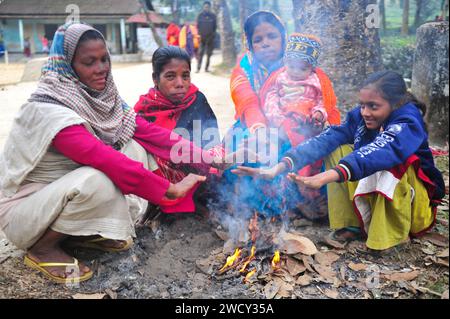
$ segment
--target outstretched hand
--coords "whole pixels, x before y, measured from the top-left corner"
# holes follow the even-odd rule
[[[211,165],[214,168],[221,170],[226,170],[233,166],[240,165],[246,162],[251,163],[258,163],[258,155],[253,151],[247,148],[241,148],[235,152],[228,154],[224,157],[216,157]]]
[[[251,176],[256,178],[260,178],[268,180],[270,180],[274,179],[276,175],[276,172],[273,167],[269,169],[255,168],[240,166],[236,167],[238,168],[232,170],[231,172],[239,176]]]
[[[287,177],[292,181],[296,183],[299,187],[303,187],[315,189],[319,189],[323,186],[329,183],[338,181],[339,177],[338,173],[333,170],[329,170],[322,173],[312,176],[307,177],[305,176],[300,176],[294,173],[289,173]]]

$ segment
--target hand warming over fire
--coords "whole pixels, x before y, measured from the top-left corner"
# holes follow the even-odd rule
[[[211,165],[212,167],[220,170],[224,170],[228,169],[233,166],[242,164],[246,162],[253,163],[258,163],[258,155],[253,151],[247,148],[241,148],[235,152],[228,154],[224,157],[215,157]]]
[[[301,187],[305,187],[315,189],[319,189],[323,186],[330,183],[339,181],[340,178],[338,173],[333,170],[329,170],[324,172],[310,177],[300,176],[294,173],[289,173],[287,177]]]
[[[187,176],[177,184],[173,184],[171,183],[165,195],[169,199],[175,199],[184,197],[197,183],[203,182],[207,179],[205,178],[207,177],[194,174],[190,174]]]
[[[251,176],[256,178],[260,178],[268,180],[272,180],[273,179],[277,176],[283,173],[287,168],[285,163],[281,162],[271,168],[267,169],[259,168],[255,168],[240,166],[230,172],[239,176]]]

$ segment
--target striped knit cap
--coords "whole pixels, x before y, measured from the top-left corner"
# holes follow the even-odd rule
[[[289,36],[287,45],[285,53],[285,58],[289,59],[293,58],[302,60],[307,62],[315,68],[318,64],[318,59],[321,53],[321,43],[320,39],[315,36],[306,34],[294,33]]]

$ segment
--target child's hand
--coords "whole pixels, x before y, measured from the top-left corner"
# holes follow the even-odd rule
[[[256,178],[260,178],[268,180],[271,180],[275,178],[276,174],[275,175],[276,172],[272,169],[251,168],[251,167],[238,166],[237,168],[231,171],[233,173],[239,176],[251,176]]]
[[[313,113],[312,117],[314,121],[320,123],[324,123],[325,118],[324,117],[323,113],[318,111],[317,111]]]
[[[305,187],[315,189],[319,189],[323,186],[330,183],[339,181],[339,176],[337,172],[333,170],[329,170],[322,173],[312,176],[308,177],[300,176],[294,173],[289,173],[287,178],[294,182],[300,187]]]

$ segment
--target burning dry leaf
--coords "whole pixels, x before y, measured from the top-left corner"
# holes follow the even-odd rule
[[[287,254],[294,254],[301,253],[305,255],[313,255],[317,253],[317,249],[314,243],[309,239],[305,237],[283,231],[279,234],[279,240],[276,240],[276,244],[278,244],[281,250]]]
[[[396,272],[389,275],[384,275],[383,277],[388,280],[393,281],[399,282],[402,281],[410,281],[416,279],[420,273],[419,271],[415,270],[416,271],[406,272]]]
[[[300,262],[293,258],[289,257],[288,257],[286,261],[286,267],[289,273],[293,276],[295,276],[306,271],[306,268],[302,262]]]
[[[315,254],[314,258],[316,262],[324,266],[329,266],[340,258],[339,255],[336,254],[332,252],[317,252],[319,253]]]
[[[437,254],[436,257],[443,258],[448,258],[449,256],[449,248],[446,248],[446,249]]]
[[[264,288],[264,292],[266,299],[273,299],[280,289],[281,287],[281,285],[274,281],[270,281]]]
[[[448,237],[438,233],[426,233],[422,238],[422,239],[430,242],[437,246],[442,247],[448,247],[449,245],[449,241]]]
[[[305,274],[297,278],[296,284],[302,286],[306,286],[310,285],[311,281],[312,281],[312,277],[306,274]]]
[[[449,290],[447,290],[442,294],[441,299],[449,299]]]
[[[360,263],[356,264],[352,262],[350,262],[348,266],[348,267],[354,271],[365,271],[367,269],[367,265],[365,264]]]
[[[87,294],[78,293],[72,296],[73,299],[103,299],[106,295],[105,293],[101,293]]]
[[[324,292],[324,294],[328,297],[332,299],[337,299],[339,295],[339,292],[336,290],[325,289]]]

